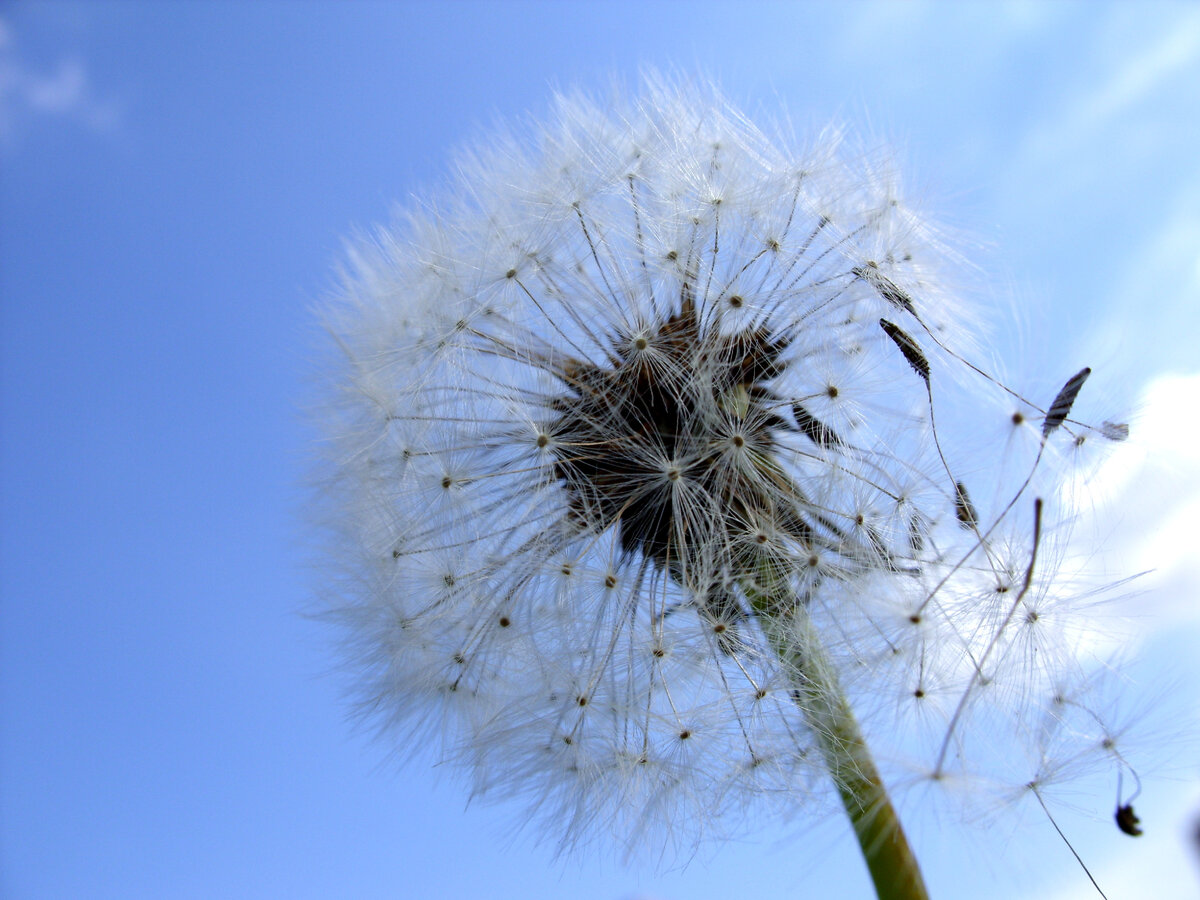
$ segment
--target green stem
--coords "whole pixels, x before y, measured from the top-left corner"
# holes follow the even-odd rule
[[[826,763],[852,824],[879,900],[929,900],[923,878],[893,805],[864,740],[858,724],[838,684],[836,672],[828,660],[804,604],[797,601],[789,588],[777,585],[774,590],[763,592],[761,585],[746,585],[746,591],[754,606],[769,643],[790,674],[793,698],[818,740]]]

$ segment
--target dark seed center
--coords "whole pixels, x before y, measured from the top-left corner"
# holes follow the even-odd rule
[[[596,531],[617,527],[621,548],[628,554],[640,554],[677,576],[698,562],[686,558],[690,547],[714,546],[693,529],[685,541],[674,520],[678,500],[672,488],[686,473],[694,500],[710,505],[717,518],[709,523],[713,537],[744,532],[744,524],[755,512],[775,506],[761,489],[730,479],[719,448],[735,425],[734,446],[750,443],[766,452],[774,445],[772,431],[785,425],[771,410],[777,403],[765,383],[784,371],[780,357],[788,343],[761,327],[727,335],[704,329],[693,303],[686,296],[679,311],[661,323],[650,338],[639,338],[633,345],[654,340],[656,360],[621,355],[620,347],[630,347],[628,339],[614,341],[613,362],[606,366],[573,360],[563,366],[566,393],[551,402],[558,419],[548,430],[555,435],[555,474],[567,490],[571,514],[577,525]]]

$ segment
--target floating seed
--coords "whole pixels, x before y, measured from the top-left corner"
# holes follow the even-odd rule
[[[914,554],[920,554],[924,548],[924,540],[921,531],[921,526],[918,517],[914,515],[910,519],[908,531],[908,537],[910,548]]]
[[[1129,425],[1124,423],[1115,423],[1106,421],[1102,423],[1100,430],[1102,434],[1106,439],[1116,442],[1121,442],[1127,440],[1130,432]]]
[[[881,273],[875,264],[870,263],[866,266],[852,268],[852,274],[868,283],[889,303],[916,316],[915,308],[909,296],[890,279]]]
[[[1078,394],[1091,372],[1091,368],[1084,368],[1069,379],[1053,400],[1043,426],[1043,439],[1064,423]]]
[[[895,343],[911,366],[924,379],[928,386],[930,379],[930,366],[927,359],[919,347],[909,335],[893,323],[881,318],[880,325],[889,338]]]
[[[956,481],[955,486],[955,507],[956,517],[961,525],[966,528],[976,528],[978,520],[977,512],[962,481]]]
[[[1124,833],[1131,836],[1139,836],[1143,834],[1143,830],[1140,826],[1140,819],[1135,813],[1131,804],[1125,804],[1118,807],[1115,814],[1115,820],[1119,829]]]
[[[892,556],[891,552],[886,545],[882,537],[876,529],[868,525],[866,528],[867,535],[875,554],[881,562],[885,563],[890,570],[897,571],[892,561]]]
[[[833,429],[816,419],[800,403],[793,403],[792,409],[801,432],[816,444],[824,448],[837,447],[843,446],[843,442]]]

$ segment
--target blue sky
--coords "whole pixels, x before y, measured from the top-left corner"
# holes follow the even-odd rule
[[[515,810],[468,805],[463,787],[425,752],[404,766],[346,723],[325,631],[302,616],[318,580],[305,522],[315,303],[330,291],[344,236],[388,218],[393,203],[441,182],[450,152],[494,121],[544,109],[553,86],[602,86],[648,65],[709,72],[752,113],[787,110],[800,131],[836,120],[892,143],[932,212],[959,229],[988,272],[1006,323],[994,344],[1010,369],[1054,381],[1088,363],[1105,412],[1130,416],[1135,436],[1095,477],[1111,570],[1148,570],[1119,642],[1149,661],[1133,667],[1133,693],[1176,679],[1163,698],[1167,727],[1197,712],[1200,565],[1191,546],[1200,507],[1200,353],[1200,9],[1194,4],[1010,3],[640,3],[5,3],[0,9],[0,892],[6,897],[442,897],[705,898],[753,896],[863,897],[870,889],[842,825],[774,832],[703,853],[685,869],[656,872],[599,856],[563,860],[510,829]],[[1185,842],[1200,812],[1199,746],[1157,742],[1168,778],[1148,778],[1138,807],[1148,834],[1134,842],[1112,826],[1109,794],[1078,794],[1057,818],[1112,899],[1196,896],[1200,861]],[[968,839],[973,855],[961,857],[953,821],[925,830],[917,841],[935,897],[1096,896],[1044,818],[1030,815]]]

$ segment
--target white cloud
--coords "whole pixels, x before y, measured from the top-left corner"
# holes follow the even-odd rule
[[[82,63],[76,59],[62,62],[54,75],[44,78],[25,78],[25,98],[31,108],[50,113],[64,113],[80,106],[85,100],[88,88],[86,76]]]
[[[1106,635],[1110,644],[1096,647],[1098,653],[1132,651],[1134,657],[1147,656],[1139,671],[1144,690],[1171,685],[1167,707],[1146,706],[1144,725],[1164,729],[1130,757],[1136,763],[1151,761],[1136,808],[1147,834],[1138,839],[1088,837],[1075,845],[1109,900],[1153,897],[1157,900],[1192,900],[1200,889],[1200,855],[1193,836],[1200,821],[1200,784],[1195,759],[1197,716],[1196,662],[1186,655],[1200,632],[1200,556],[1196,550],[1197,525],[1200,521],[1200,418],[1194,414],[1200,391],[1200,371],[1162,374],[1147,385],[1132,424],[1130,442],[1116,446],[1087,479],[1096,488],[1083,501],[1097,505],[1085,518],[1098,524],[1073,535],[1080,552],[1091,555],[1097,547],[1118,573],[1147,572],[1129,587],[1136,593],[1121,608],[1130,615],[1120,632]],[[1091,900],[1099,895],[1081,871],[1065,876],[1061,886],[1044,894],[1050,900]],[[1175,749],[1165,750],[1158,740],[1171,741]],[[1072,829],[1068,836],[1074,841],[1081,835]],[[1139,648],[1156,648],[1152,655]]]
[[[1121,558],[1138,570],[1147,571],[1146,588],[1158,588],[1138,601],[1157,628],[1173,627],[1200,619],[1200,606],[1194,600],[1200,592],[1200,557],[1196,552],[1196,530],[1200,517],[1200,421],[1194,413],[1200,392],[1200,372],[1160,376],[1148,385],[1135,424],[1131,446],[1121,448],[1103,463],[1094,480],[1108,494],[1105,509],[1119,524],[1107,540],[1119,546]]]
[[[99,96],[91,81],[85,63],[76,57],[62,57],[50,70],[36,70],[18,56],[14,31],[5,20],[0,17],[0,142],[11,143],[24,122],[32,118],[56,118],[76,122],[95,132],[111,132],[118,127],[120,120],[120,106],[113,98]]]

